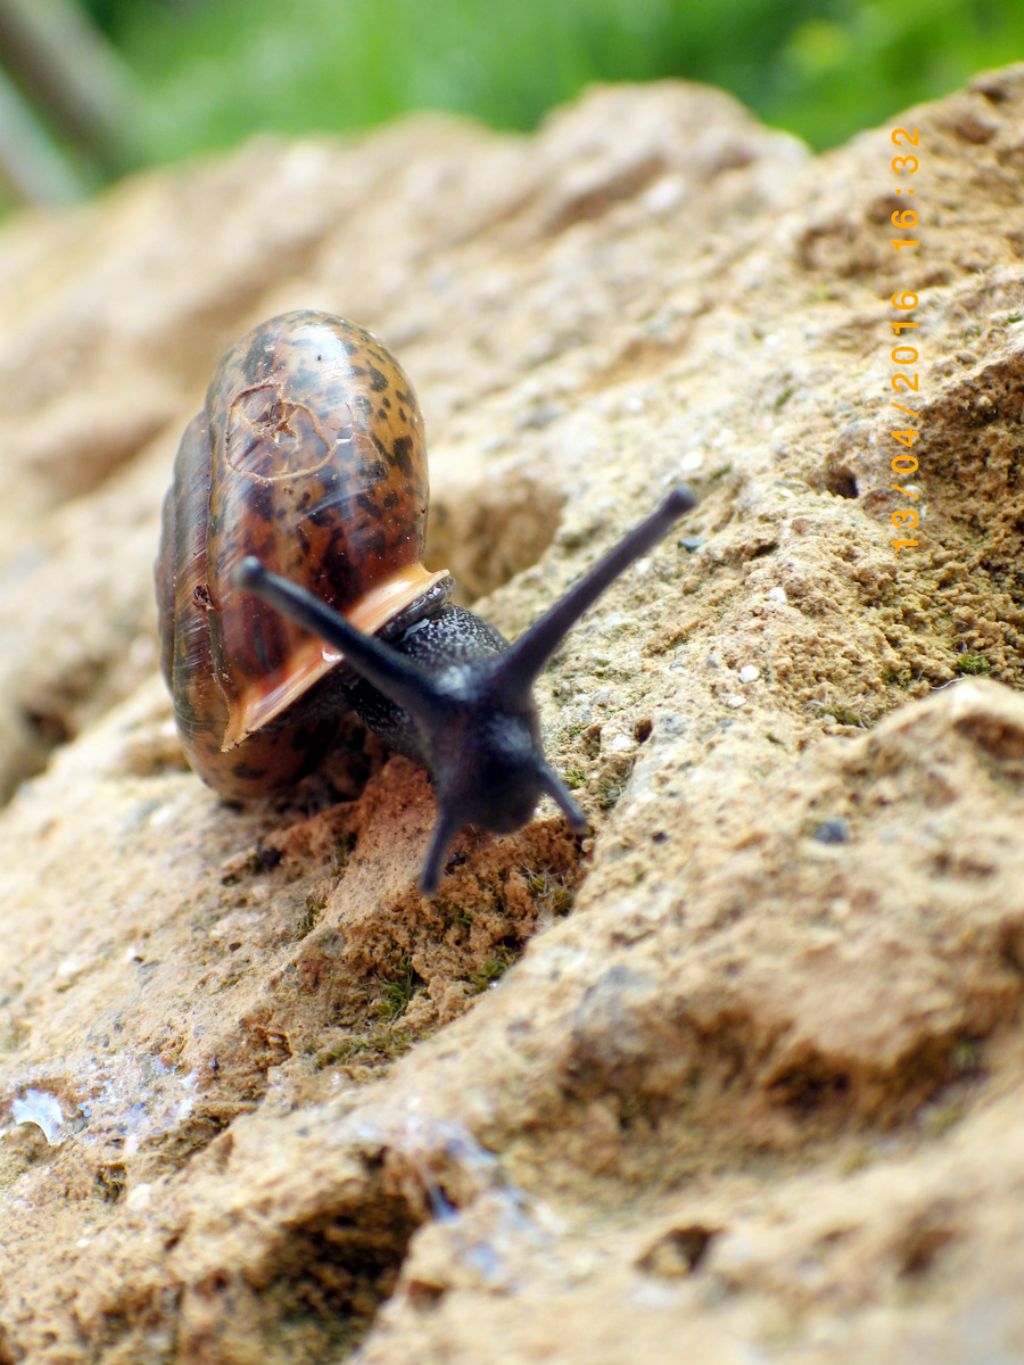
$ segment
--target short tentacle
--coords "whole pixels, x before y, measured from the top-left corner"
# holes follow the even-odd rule
[[[442,803],[439,808],[428,849],[418,882],[420,890],[424,895],[432,896],[438,888],[449,848],[465,822],[457,812],[445,808]]]
[[[581,833],[588,828],[588,822],[585,814],[573,799],[567,787],[557,773],[545,763],[538,768],[538,777],[542,788],[555,802],[563,812],[573,829]]]

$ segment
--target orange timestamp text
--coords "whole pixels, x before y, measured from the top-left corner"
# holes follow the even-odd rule
[[[896,534],[889,540],[896,554],[919,545],[920,512],[915,504],[920,502],[921,490],[915,479],[920,470],[920,457],[914,448],[922,433],[920,407],[910,405],[920,393],[919,349],[918,321],[908,316],[919,307],[918,293],[909,289],[898,290],[891,295],[891,308],[898,316],[890,319],[891,332],[897,341],[890,351],[890,391],[906,401],[890,400],[890,405],[911,421],[889,431],[890,438],[899,448],[890,454],[891,490],[901,495],[911,505],[894,508],[890,515],[890,524]],[[905,183],[920,170],[920,130],[899,127],[891,132],[891,141],[898,149],[914,148],[913,152],[902,150],[889,161],[891,170],[902,182],[895,189],[895,195],[916,196],[916,186]],[[919,237],[910,234],[918,227],[920,219],[918,202],[915,197],[913,207],[899,207],[891,213],[891,224],[901,235],[892,237],[891,245],[897,254],[917,252],[920,245]]]

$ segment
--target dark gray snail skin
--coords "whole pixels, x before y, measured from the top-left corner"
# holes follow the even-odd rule
[[[576,620],[626,567],[653,546],[697,499],[688,487],[678,487],[511,646],[485,620],[451,603],[451,576],[422,566],[428,507],[428,476],[423,421],[411,383],[394,356],[366,329],[330,314],[306,309],[273,317],[253,328],[228,350],[214,374],[203,409],[185,429],[165,503],[155,574],[162,663],[186,757],[201,778],[228,800],[248,800],[288,788],[319,763],[335,741],[342,715],[352,708],[391,747],[425,765],[434,780],[439,812],[420,880],[424,892],[436,891],[448,848],[463,824],[506,833],[527,824],[542,794],[552,797],[576,829],[586,828],[583,814],[544,757],[531,685]]]
[[[463,825],[471,824],[495,833],[509,833],[530,821],[541,795],[550,795],[576,830],[586,829],[586,818],[545,758],[531,689],[533,682],[576,621],[627,566],[651,549],[697,500],[690,488],[679,486],[511,646],[487,622],[463,608],[445,605],[436,614],[419,619],[391,644],[363,634],[302,587],[266,570],[256,557],[247,557],[234,568],[234,585],[257,596],[339,651],[363,680],[348,690],[349,702],[369,726],[393,748],[424,764],[434,781],[439,811],[419,883],[424,894],[436,892],[449,846]]]

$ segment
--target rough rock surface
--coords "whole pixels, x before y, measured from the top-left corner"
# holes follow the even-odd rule
[[[526,139],[425,118],[350,143],[254,144],[230,159],[130,182],[80,213],[13,223],[0,238],[0,386],[6,491],[0,507],[0,766],[9,801],[0,818],[0,1362],[459,1362],[1009,1361],[1024,1352],[1024,1036],[1024,573],[1024,66],[997,73],[818,159],[714,92],[678,84],[596,90]],[[592,818],[593,836],[578,841],[546,804],[527,830],[500,840],[464,832],[436,900],[413,890],[434,806],[423,772],[359,735],[291,797],[242,810],[225,807],[184,768],[156,667],[150,566],[171,454],[221,349],[260,317],[293,305],[332,308],[372,327],[397,350],[421,393],[432,448],[432,565],[447,562],[498,628],[513,636],[680,476],[700,489],[702,505],[580,625],[537,687],[549,750]],[[921,469],[909,494],[891,491],[892,428],[919,421]],[[894,251],[892,221],[914,187],[921,249]],[[894,553],[890,514],[913,504],[923,516],[919,547]],[[916,330],[893,336],[893,293],[917,291]],[[896,395],[892,374],[920,374],[918,393]],[[921,364],[895,365],[891,347],[913,342]],[[895,174],[889,160],[913,149],[921,170]],[[917,149],[893,146],[895,127],[920,130]]]

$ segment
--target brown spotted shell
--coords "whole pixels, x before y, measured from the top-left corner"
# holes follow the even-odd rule
[[[156,578],[163,670],[174,701],[176,721],[190,765],[212,786],[227,797],[252,797],[289,784],[313,765],[331,740],[338,721],[321,717],[301,700],[342,661],[339,654],[230,582],[232,569],[245,556],[254,555],[268,568],[304,586],[369,634],[379,629],[447,575],[428,572],[422,564],[428,501],[428,478],[422,418],[412,388],[398,363],[371,333],[328,313],[301,311],[280,315],[258,326],[229,350],[214,375],[203,411],[188,425],[177,454],[173,482],[165,500]]]

